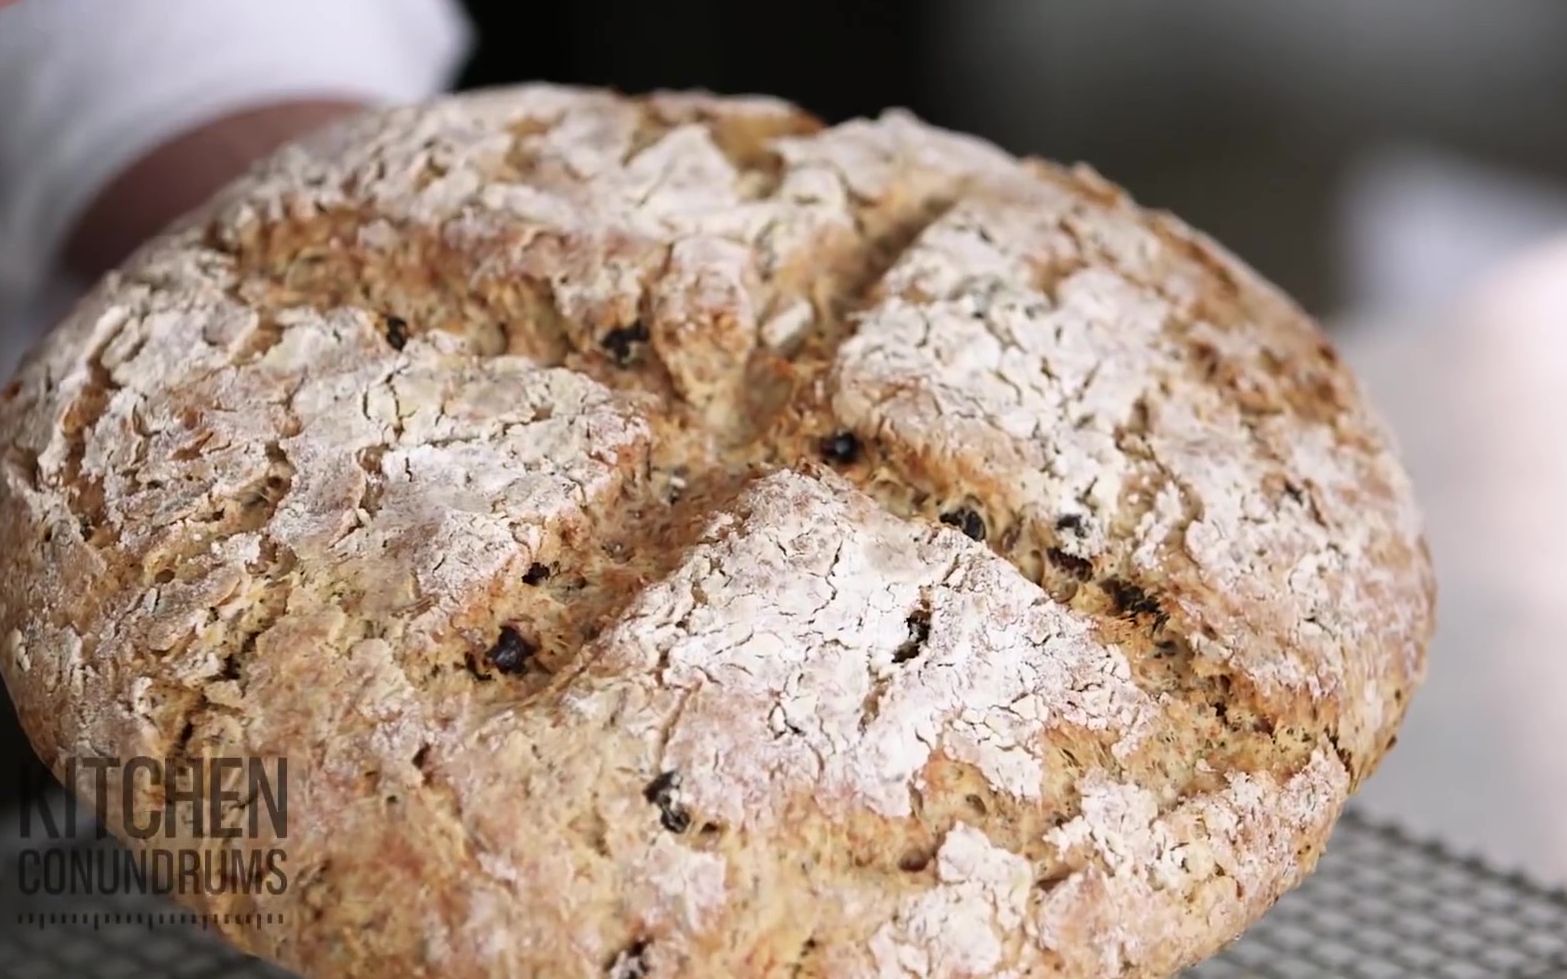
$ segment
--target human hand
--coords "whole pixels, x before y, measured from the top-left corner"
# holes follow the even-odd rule
[[[71,271],[90,279],[119,264],[139,244],[202,203],[261,156],[336,119],[360,110],[363,104],[352,100],[314,99],[275,103],[231,113],[188,130],[145,153],[106,184],[83,212],[66,241],[63,257]]]

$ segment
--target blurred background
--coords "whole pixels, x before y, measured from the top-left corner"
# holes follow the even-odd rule
[[[978,133],[1014,151],[1089,162],[1147,204],[1168,208],[1219,239],[1323,318],[1397,433],[1426,507],[1442,591],[1430,682],[1415,703],[1400,745],[1361,798],[1366,808],[1538,877],[1567,883],[1567,639],[1567,144],[1567,5],[1557,0],[1316,0],[1312,4],[1147,0],[805,1],[768,6],[714,1],[660,4],[472,5],[478,42],[460,77],[463,87],[536,78],[612,85],[629,91],[688,86],[782,94],[832,121],[900,104],[939,124]]]

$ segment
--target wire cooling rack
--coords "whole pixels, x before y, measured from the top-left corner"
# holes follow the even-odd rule
[[[1189,972],[1189,979],[1567,979],[1567,893],[1547,889],[1351,812],[1340,822],[1317,873],[1221,955]],[[21,894],[14,877],[21,843],[11,834],[5,841],[5,866],[0,872],[0,976],[4,979],[289,979],[286,973],[229,950],[193,917],[153,898],[126,894],[67,899]],[[111,842],[87,841],[74,846],[114,846]]]

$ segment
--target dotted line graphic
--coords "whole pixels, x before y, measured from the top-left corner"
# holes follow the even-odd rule
[[[274,913],[206,913],[171,911],[120,912],[95,911],[91,912],[21,912],[16,915],[16,925],[40,930],[53,926],[90,927],[93,931],[110,926],[138,925],[150,929],[173,926],[196,927],[206,931],[218,926],[236,926],[260,929],[267,926],[283,924],[287,919],[285,915]]]

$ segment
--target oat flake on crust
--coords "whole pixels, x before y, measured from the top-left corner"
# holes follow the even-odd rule
[[[71,756],[286,754],[292,775],[285,893],[197,895],[200,910],[280,914],[285,925],[230,935],[245,948],[313,976],[1166,977],[1227,942],[1310,869],[1347,795],[1386,752],[1421,671],[1432,622],[1432,579],[1408,482],[1345,369],[1312,323],[1253,272],[1169,216],[1143,212],[1091,171],[1022,160],[898,113],[828,128],[775,100],[525,86],[370,114],[279,153],[104,280],[0,393],[0,543],[9,587],[0,597],[0,666],[33,743],[58,771]]]

